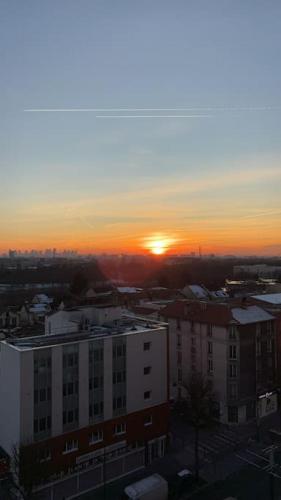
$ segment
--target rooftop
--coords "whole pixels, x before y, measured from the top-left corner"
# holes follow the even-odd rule
[[[22,339],[7,339],[3,342],[12,346],[18,350],[30,350],[38,348],[49,347],[56,345],[80,342],[116,335],[129,335],[151,331],[161,330],[167,324],[154,320],[146,320],[142,318],[127,315],[129,316],[123,316],[117,325],[95,326],[91,326],[90,330],[85,330],[78,333],[64,333],[57,335],[47,335],[35,337],[29,337]]]
[[[273,316],[257,305],[242,305],[240,306],[227,303],[217,303],[182,300],[171,304],[161,311],[161,316],[167,318],[173,318],[210,324],[221,326],[226,326],[230,324],[241,324],[241,325],[272,320],[275,318]]]
[[[281,293],[275,293],[271,294],[265,294],[257,295],[253,296],[254,299],[265,302],[272,305],[280,305],[281,307]]]

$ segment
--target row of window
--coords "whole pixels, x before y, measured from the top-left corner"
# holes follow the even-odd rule
[[[212,336],[213,330],[213,325],[211,324],[207,324],[207,334],[208,336]],[[181,327],[182,324],[180,319],[178,317],[176,320],[176,326],[178,330],[179,330],[183,329]],[[193,332],[195,331],[194,327],[195,325],[194,321],[191,321],[190,324],[190,331]]]
[[[93,445],[102,442],[104,438],[103,431],[102,429],[91,432],[89,436],[89,445]],[[72,439],[66,441],[64,446],[63,453],[64,454],[70,453],[78,450],[79,446],[77,439]],[[126,433],[126,423],[117,423],[114,428],[114,436],[118,436],[122,435]],[[51,453],[49,449],[45,448],[40,451],[40,462],[51,460]],[[152,415],[144,416],[144,421],[143,423],[145,427],[152,425]]]
[[[229,377],[232,378],[236,378],[237,376],[237,365],[233,363],[230,363],[229,366]],[[208,358],[208,362],[207,369],[208,373],[211,374],[213,373],[213,360],[212,358]]]
[[[43,388],[39,390],[34,390],[34,403],[37,404],[38,402],[51,401],[51,387]],[[66,384],[63,384],[63,396],[67,396],[75,394],[78,394],[78,381],[74,382],[76,383],[70,382]],[[93,379],[89,379],[89,390],[98,388],[103,387],[103,376],[98,377],[94,377]],[[126,374],[125,370],[120,372],[115,372],[113,375],[113,384],[121,383],[126,381]],[[145,366],[143,370],[144,375],[147,375],[151,373],[151,366]],[[113,401],[113,406],[115,410],[115,404]],[[120,407],[117,404],[116,408]],[[145,396],[144,399],[148,399]]]
[[[232,339],[236,339],[237,328],[235,325],[231,325],[229,328],[229,338]],[[212,337],[213,333],[213,325],[211,324],[207,324],[207,336]],[[178,317],[176,320],[176,326],[177,330],[182,330],[181,324],[182,325],[181,321]],[[194,326],[194,321],[191,321],[190,324],[190,331],[193,332],[195,331]],[[181,344],[181,337],[182,336],[178,335],[178,345],[180,348]]]

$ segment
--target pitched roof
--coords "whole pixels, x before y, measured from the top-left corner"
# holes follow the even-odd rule
[[[232,304],[220,303],[189,301],[175,301],[161,311],[161,315],[167,319],[172,318],[217,325],[220,326],[226,326],[230,324],[248,324],[257,322],[266,321],[274,319],[274,316],[273,316],[260,307],[251,305],[240,307]]]

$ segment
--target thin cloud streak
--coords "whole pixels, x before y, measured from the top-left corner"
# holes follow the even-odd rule
[[[126,112],[139,112],[137,111],[145,112],[149,111],[162,112],[167,112],[174,111],[178,112],[195,111],[262,111],[281,110],[281,105],[273,106],[268,105],[256,106],[220,106],[213,105],[209,106],[197,106],[183,107],[161,108],[136,108],[138,107],[124,108],[27,108],[22,111],[32,113],[41,113],[45,112],[49,113],[72,112]]]
[[[139,119],[140,118],[203,118],[210,117],[213,115],[96,115],[96,118],[122,119],[133,118]]]

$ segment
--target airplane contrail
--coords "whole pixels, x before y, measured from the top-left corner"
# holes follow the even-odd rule
[[[32,113],[53,113],[72,112],[76,113],[85,112],[100,112],[104,113],[108,112],[112,112],[116,113],[121,112],[127,113],[136,112],[170,112],[174,111],[179,113],[189,111],[263,111],[280,110],[281,106],[264,106],[195,106],[176,108],[131,108],[27,108],[22,111]]]

